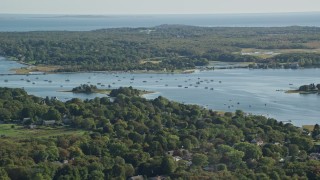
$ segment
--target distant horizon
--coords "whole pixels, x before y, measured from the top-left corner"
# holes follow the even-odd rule
[[[117,28],[130,27],[128,28],[147,27],[153,27],[165,24],[183,25],[205,27],[276,27],[299,26],[305,26],[320,27],[320,12],[297,12],[286,13],[242,13],[232,14],[228,13],[212,14],[133,14],[94,14],[96,15],[90,14],[0,14],[0,25],[1,23],[0,32],[9,32],[44,31],[50,31],[54,30],[69,31],[88,31],[100,29]]]
[[[259,1],[253,0],[223,0],[163,0],[161,1],[155,0],[92,0],[94,1],[82,0],[73,1],[57,0],[53,1],[51,0],[0,0],[1,5],[0,10],[1,13],[12,14],[53,14],[88,15],[128,15],[173,14],[232,14],[273,13],[309,12],[320,12],[320,0],[309,0],[305,1],[297,0],[263,0]]]
[[[120,14],[122,13],[116,14],[118,13],[110,14],[90,14],[82,13],[84,14],[72,13],[0,13],[0,15],[51,15],[70,16],[119,16],[136,15],[140,16],[157,15],[248,15],[259,14],[263,15],[282,14],[305,14],[320,13],[320,11],[303,11],[299,12],[298,11],[294,12],[246,12],[240,13],[242,12],[232,13],[160,13],[148,14],[138,13],[124,14],[126,13]]]

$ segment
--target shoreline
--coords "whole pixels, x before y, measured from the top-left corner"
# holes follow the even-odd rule
[[[320,92],[320,91],[316,90],[317,91],[307,91],[293,90],[288,90],[286,91],[285,92],[285,93],[292,94],[296,93],[303,94],[319,94]]]
[[[14,60],[11,58],[5,58],[11,61],[14,61],[18,63],[27,66],[25,67],[17,68],[13,68],[9,70],[12,71],[16,74],[31,74],[35,73],[54,74],[58,74],[87,73],[122,73],[143,74],[190,74],[195,72],[201,69],[196,68],[192,69],[178,69],[173,71],[155,70],[140,70],[120,71],[113,70],[109,71],[110,70],[102,71],[69,71],[59,71],[57,70],[62,70],[64,69],[60,66],[52,65],[32,65],[22,61],[18,61]]]
[[[273,70],[278,69],[291,69],[293,68],[252,68],[243,66],[231,67],[217,67],[213,69],[207,69],[202,67],[198,68],[184,70],[180,69],[172,71],[154,70],[141,70],[119,71],[68,71],[56,71],[60,69],[60,67],[59,66],[55,66],[51,65],[46,66],[42,65],[36,66],[24,64],[20,62],[16,61],[17,62],[24,65],[27,65],[27,67],[9,69],[15,73],[16,74],[26,74],[24,75],[37,74],[39,73],[44,74],[67,74],[88,73],[97,73],[118,74],[128,73],[133,74],[190,74],[194,73],[198,71],[204,71],[221,70],[242,69],[249,69],[253,70],[258,69],[266,70],[271,69]],[[319,67],[313,67],[305,68],[301,67],[297,69],[292,69],[294,70],[305,69],[319,69]]]
[[[113,89],[100,89],[96,90],[97,91],[91,93],[79,92],[75,92],[71,90],[58,90],[57,92],[73,93],[80,94],[104,94],[109,96],[109,95]],[[140,90],[139,91],[140,94],[138,95],[141,96],[149,94],[158,93],[154,91]]]
[[[317,69],[320,67],[310,67],[288,68],[282,68],[278,67],[270,68],[253,68],[249,67],[248,62],[236,62],[214,61],[209,61],[214,64],[215,63],[223,63],[230,64],[228,65],[235,63],[239,65],[233,66],[219,66],[215,67],[207,66],[202,66],[191,69],[178,69],[173,71],[157,70],[139,70],[119,71],[115,70],[97,71],[91,70],[93,71],[63,71],[63,67],[55,65],[33,65],[22,61],[18,61],[11,57],[3,57],[8,60],[16,62],[20,64],[25,65],[25,67],[17,68],[13,68],[9,70],[12,71],[16,74],[26,74],[24,75],[33,74],[40,74],[38,73],[47,74],[65,74],[88,73],[102,73],[119,74],[123,73],[140,74],[190,74],[194,73],[198,71],[224,70],[229,69],[253,69],[251,70],[258,69],[315,69],[313,68]],[[62,71],[57,71],[60,70]]]
[[[119,74],[123,73],[140,74],[190,74],[195,72],[199,69],[181,70],[176,70],[172,72],[167,71],[155,70],[143,70],[123,71],[78,71],[70,72],[64,71],[58,72],[53,70],[57,70],[58,68],[54,66],[50,67],[51,66],[46,67],[42,66],[37,66],[34,68],[29,68],[31,69],[25,68],[15,69],[15,68],[10,70],[13,71],[14,71],[15,74],[26,74],[24,75],[35,73],[54,74],[68,74],[87,73],[100,73]]]

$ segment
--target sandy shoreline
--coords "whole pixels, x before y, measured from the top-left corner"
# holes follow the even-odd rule
[[[14,74],[25,74],[40,73],[57,74],[62,73],[60,74],[67,73],[123,73],[142,74],[188,74],[193,73],[197,70],[196,69],[182,70],[169,71],[155,70],[142,70],[122,71],[83,71],[65,72],[63,71],[59,72],[56,70],[61,70],[62,68],[58,66],[42,66],[44,65],[39,66],[35,66],[24,64],[28,66],[29,67],[25,67],[14,69],[10,69],[16,73]]]

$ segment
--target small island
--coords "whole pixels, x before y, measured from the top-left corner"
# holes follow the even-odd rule
[[[82,84],[81,85],[72,89],[71,92],[76,93],[84,93],[88,94],[97,93],[101,93],[105,94],[110,93],[110,90],[100,89],[96,88],[98,87],[94,85]]]
[[[76,87],[71,90],[63,90],[58,92],[65,92],[80,93],[91,94],[95,93],[108,94],[106,95],[110,94],[111,90],[109,89],[98,89],[97,86],[94,85],[82,84],[80,86]]]
[[[294,93],[307,94],[311,94],[320,93],[320,84],[315,85],[314,83],[307,85],[303,85],[298,88],[300,89],[294,90],[289,90],[285,92],[287,93]]]
[[[117,95],[121,94],[129,96],[141,96],[146,94],[155,93],[152,91],[140,90],[134,89],[130,86],[131,87],[121,87],[118,89],[98,89],[96,85],[81,84],[81,85],[72,89],[73,90],[61,91],[62,92],[66,92],[81,93],[90,94],[97,93],[104,94],[108,95],[112,97],[116,97]]]

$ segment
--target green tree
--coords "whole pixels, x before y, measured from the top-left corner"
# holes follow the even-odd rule
[[[217,170],[220,171],[227,171],[227,166],[224,164],[218,164],[217,166]]]
[[[86,129],[95,129],[96,127],[96,126],[95,122],[93,118],[86,118],[82,121],[82,125],[81,126]]]
[[[312,137],[314,138],[318,135],[320,135],[320,128],[319,124],[316,124],[314,127],[313,131],[312,132]],[[320,84],[319,85],[320,87]]]
[[[217,152],[221,155],[221,162],[226,164],[229,166],[227,167],[233,168],[238,167],[242,162],[242,158],[244,157],[245,153],[241,151],[234,149],[234,148],[227,145],[220,145]]]
[[[300,136],[294,136],[290,138],[291,143],[294,144],[298,145],[300,150],[303,150],[308,151],[312,149],[314,145],[313,141],[312,140],[312,139],[306,137]]]
[[[33,159],[36,160],[34,161],[38,163],[42,161],[46,161],[48,159],[48,155],[46,151],[42,150],[36,150],[38,151],[34,151],[33,154]]]
[[[61,115],[59,111],[53,108],[50,108],[46,114],[45,113],[45,118],[48,120],[55,120],[60,121],[61,119]]]
[[[55,146],[50,146],[49,147],[48,146],[46,150],[48,157],[46,158],[50,161],[53,161],[58,160],[59,156],[59,149]]]
[[[123,179],[125,179],[126,175],[126,169],[124,165],[120,165],[116,164],[113,166],[112,173],[113,171],[113,177],[119,177]]]
[[[0,120],[3,121],[9,121],[11,118],[11,112],[8,110],[4,108],[0,108]]]
[[[41,173],[37,173],[32,179],[37,180],[45,180],[46,179]]]
[[[208,157],[206,155],[199,153],[197,153],[193,155],[192,158],[192,164],[196,166],[203,166],[208,164]]]
[[[10,179],[6,171],[2,168],[0,168],[0,180],[10,180]]]
[[[130,164],[125,164],[125,176],[128,177],[134,176],[135,172],[135,171],[134,167]]]
[[[294,144],[289,144],[288,148],[289,152],[289,155],[292,156],[298,156],[299,152],[300,152],[299,147],[298,145]]]
[[[55,179],[81,179],[79,172],[79,171],[76,167],[69,165],[65,165],[58,169],[58,170],[55,174],[54,180]]]
[[[108,145],[110,153],[115,156],[118,156],[123,157],[126,153],[127,151],[128,153],[128,148],[124,143],[120,143],[120,142],[118,143],[112,143]]]
[[[177,166],[175,162],[171,156],[164,156],[162,159],[161,167],[163,175],[164,174],[168,174],[168,175],[172,174],[175,170]]]
[[[88,179],[100,180],[104,180],[104,173],[98,170],[93,170],[95,171],[91,171],[88,177]]]
[[[244,159],[246,160],[249,159],[260,159],[262,156],[262,152],[259,146],[245,142],[243,142],[235,144],[234,148],[245,153]]]

